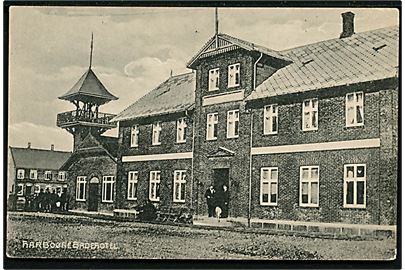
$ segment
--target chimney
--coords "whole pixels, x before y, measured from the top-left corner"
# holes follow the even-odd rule
[[[351,36],[355,33],[354,30],[354,18],[355,14],[349,11],[350,12],[341,13],[343,21],[342,27],[343,25],[343,30],[340,36],[340,38],[346,38]]]
[[[51,151],[54,151],[54,144],[51,144]]]
[[[31,147],[31,142],[28,142],[27,148],[30,149]]]

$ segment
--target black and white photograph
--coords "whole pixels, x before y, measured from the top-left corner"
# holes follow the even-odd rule
[[[11,259],[124,259],[218,261],[367,261],[386,262],[398,260],[400,186],[399,163],[400,7],[312,7],[152,6],[32,6],[16,5],[8,7],[8,86],[5,90],[6,126],[4,197],[5,201],[5,255]]]

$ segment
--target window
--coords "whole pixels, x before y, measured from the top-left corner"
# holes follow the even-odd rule
[[[319,166],[302,166],[300,172],[300,206],[317,207],[319,199]]]
[[[186,171],[184,170],[177,170],[175,171],[174,172],[174,176],[173,195],[173,201],[176,202],[185,202],[185,198],[186,180]]]
[[[127,199],[130,200],[136,200],[137,198],[137,194],[138,176],[138,172],[136,171],[131,171],[129,172],[128,173],[128,182]]]
[[[161,144],[160,140],[161,126],[161,122],[157,122],[152,125],[152,145],[159,145]]]
[[[34,193],[40,193],[40,189],[41,189],[39,184],[35,184],[34,187]]]
[[[207,114],[207,137],[206,135],[207,140],[213,140],[217,139],[218,127],[218,113],[209,113],[211,114]]]
[[[186,142],[186,126],[187,128],[186,118],[181,118],[177,120],[177,132],[176,141],[177,143],[181,143]]]
[[[264,129],[264,134],[277,134],[278,130],[278,108],[277,104],[272,104],[274,105],[269,105],[264,107],[264,124],[263,131]]]
[[[23,196],[24,194],[24,184],[18,184],[17,187],[17,195],[19,196]]]
[[[61,181],[65,181],[66,179],[66,172],[64,171],[59,171],[58,176],[58,180]]]
[[[240,82],[240,64],[238,63],[239,64],[235,64],[228,66],[228,87],[232,87],[239,86]]]
[[[302,127],[303,131],[316,130],[318,129],[318,100],[316,99],[308,99],[303,101],[303,106],[302,123]]]
[[[159,201],[160,199],[159,194],[160,196],[160,171],[151,171],[150,174],[149,196],[149,199],[152,201]]]
[[[138,137],[139,133],[139,126],[137,125],[135,125],[131,127],[131,137],[130,146],[133,147],[137,147],[138,145],[139,135]]]
[[[364,208],[366,205],[366,164],[359,164],[355,165],[351,164],[344,166],[344,207],[359,208]]]
[[[77,177],[76,188],[76,201],[86,201],[86,177],[84,176],[79,176]]]
[[[263,205],[277,205],[278,185],[278,168],[276,167],[270,167],[268,168],[262,168],[261,171],[261,175],[260,196],[260,204]]]
[[[209,84],[208,89],[209,91],[218,90],[219,88],[219,68],[215,68],[217,69],[213,69],[209,70]]]
[[[31,183],[27,183],[25,188],[25,192],[26,196],[28,196],[32,194],[33,188],[32,189],[33,185]]]
[[[103,176],[102,195],[102,202],[113,202],[113,198],[114,188],[115,177],[113,176]]]
[[[25,173],[24,169],[18,169],[17,172],[17,179],[24,179],[24,175]]]
[[[227,138],[236,138],[238,137],[239,127],[239,110],[235,110],[231,111],[228,111],[227,116],[228,121],[227,122]]]
[[[363,92],[357,92],[353,93],[350,93],[346,95],[346,126],[350,127],[351,126],[360,126],[364,124],[364,101]]]
[[[44,175],[44,179],[47,180],[51,180],[52,178],[52,172],[50,171],[45,171]]]
[[[30,179],[37,179],[37,170],[30,170]]]

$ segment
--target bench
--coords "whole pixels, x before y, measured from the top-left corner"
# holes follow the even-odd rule
[[[113,211],[113,216],[116,218],[124,220],[135,220],[137,217],[139,213],[139,212],[135,210],[125,209],[116,209],[114,210]]]

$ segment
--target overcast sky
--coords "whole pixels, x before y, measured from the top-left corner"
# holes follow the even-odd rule
[[[58,150],[72,150],[72,136],[66,131],[55,126],[57,113],[74,109],[73,105],[68,102],[56,99],[72,87],[88,67],[91,32],[94,33],[93,69],[110,92],[120,98],[101,107],[103,112],[118,113],[156,86],[170,75],[171,70],[176,74],[187,72],[186,64],[214,33],[214,8],[51,8],[13,7],[10,12],[10,41],[9,136],[9,145],[14,146],[26,146],[28,141],[36,148],[49,148],[52,143]],[[398,12],[392,9],[286,9],[280,8],[252,9],[219,8],[219,31],[277,50],[282,50],[301,45],[338,37],[341,31],[341,13],[350,10],[355,13],[355,31],[360,32],[398,24]]]

